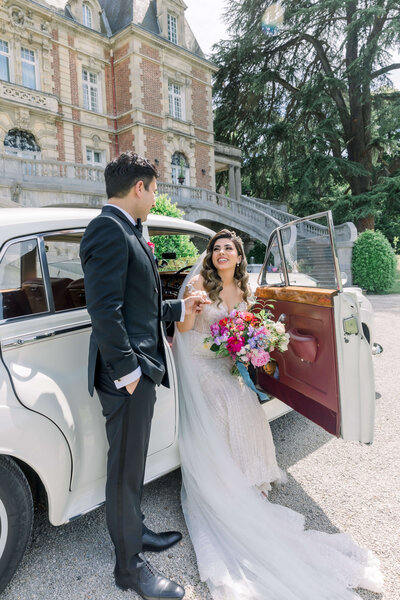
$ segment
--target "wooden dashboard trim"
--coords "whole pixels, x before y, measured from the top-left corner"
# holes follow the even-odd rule
[[[257,300],[278,300],[318,306],[333,307],[333,299],[338,294],[338,290],[334,290],[321,288],[314,288],[295,286],[285,287],[261,286],[256,289],[256,296]]]

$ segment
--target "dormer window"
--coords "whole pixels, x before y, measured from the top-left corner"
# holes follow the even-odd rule
[[[92,12],[90,7],[85,3],[83,3],[82,10],[83,19],[83,23],[86,27],[91,28],[92,28]]]
[[[167,18],[168,20],[168,40],[175,44],[179,43],[178,42],[177,31],[177,17],[169,13],[168,14]]]

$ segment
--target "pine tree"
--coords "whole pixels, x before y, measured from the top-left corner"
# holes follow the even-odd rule
[[[388,131],[388,118],[384,124],[375,117],[383,101],[379,89],[383,84],[390,85],[386,73],[400,68],[400,64],[392,64],[391,52],[400,41],[400,0],[283,0],[280,4],[284,12],[283,23],[275,29],[263,26],[263,17],[272,4],[269,0],[228,0],[226,12],[230,38],[216,46],[213,59],[220,68],[215,81],[216,120],[215,125],[217,139],[240,146],[244,153],[244,170],[250,191],[256,196],[286,201],[294,208],[310,212],[335,205],[345,217],[356,221],[359,229],[373,228],[375,215],[379,215],[386,197],[382,190],[377,202],[374,185],[382,185],[382,178],[394,176],[400,165],[399,143],[393,143],[385,170],[377,161],[399,125],[392,122]],[[386,99],[386,107],[400,106],[400,95],[394,93],[390,100]]]

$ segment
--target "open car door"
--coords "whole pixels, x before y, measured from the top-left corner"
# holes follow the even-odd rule
[[[329,211],[288,223],[275,230],[271,235],[267,249],[264,264],[259,276],[256,298],[255,312],[269,304],[275,319],[283,322],[290,335],[289,349],[283,353],[274,351],[271,356],[276,360],[278,368],[274,376],[269,375],[260,367],[257,373],[258,385],[263,389],[334,435],[370,444],[373,438],[375,395],[371,345],[364,335],[356,292],[343,290],[335,243],[332,215]]]

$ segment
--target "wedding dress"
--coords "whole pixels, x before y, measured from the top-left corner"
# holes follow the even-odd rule
[[[362,587],[378,592],[382,589],[382,580],[377,559],[368,551],[356,545],[348,534],[328,534],[304,529],[304,517],[292,510],[269,502],[259,491],[267,492],[271,482],[281,482],[284,477],[276,462],[274,445],[268,423],[255,394],[237,378],[230,374],[231,360],[217,356],[204,346],[203,339],[210,334],[210,324],[228,315],[224,303],[204,305],[203,312],[196,317],[194,328],[188,332],[175,334],[173,349],[179,377],[180,416],[179,437],[182,471],[182,507],[197,559],[201,579],[207,583],[214,600],[353,600],[360,597],[351,588]]]

